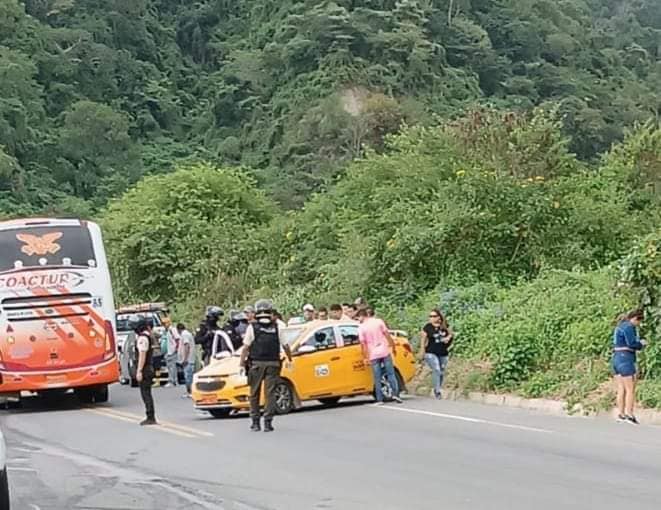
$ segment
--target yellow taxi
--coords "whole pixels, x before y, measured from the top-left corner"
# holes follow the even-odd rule
[[[364,361],[358,337],[358,323],[350,320],[339,321],[327,320],[286,327],[280,331],[290,346],[293,354],[291,363],[285,360],[282,367],[280,380],[276,389],[276,405],[278,414],[284,414],[301,406],[304,401],[317,400],[326,405],[335,405],[341,398],[373,394],[374,382],[371,367]],[[214,354],[210,364],[194,375],[192,398],[196,409],[205,410],[215,417],[225,417],[234,411],[249,410],[249,388],[247,379],[239,364],[239,352],[232,356],[224,357]],[[394,360],[397,379],[401,389],[413,378],[416,370],[415,358],[408,340],[403,332],[391,331],[396,345]],[[386,398],[393,394],[385,378],[380,383]]]

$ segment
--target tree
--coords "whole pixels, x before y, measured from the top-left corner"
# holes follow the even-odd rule
[[[77,102],[65,115],[63,128],[60,132],[58,147],[65,160],[61,162],[59,179],[70,185],[76,195],[88,199],[98,200],[96,193],[106,185],[111,193],[116,193],[141,176],[141,164],[138,158],[137,148],[129,136],[129,124],[128,119],[108,106],[88,101]]]
[[[19,52],[0,46],[0,143],[4,145],[9,154],[13,155],[20,159],[26,158],[30,150],[38,137],[37,132],[43,128],[42,124],[43,118],[42,88],[35,80],[37,69],[27,56]]]

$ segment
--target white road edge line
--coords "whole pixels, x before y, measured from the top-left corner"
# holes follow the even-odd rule
[[[36,473],[37,471],[36,469],[23,467],[7,466],[8,471],[28,472]]]
[[[448,414],[409,408],[389,406],[377,406],[377,408],[386,409],[396,411],[430,416],[466,422],[496,426],[503,428],[507,428],[532,432],[552,434],[552,430],[526,426],[522,425],[510,424],[488,420]]]

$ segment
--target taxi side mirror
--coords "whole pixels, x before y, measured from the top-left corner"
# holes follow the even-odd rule
[[[296,351],[297,354],[302,354],[315,352],[317,350],[315,346],[311,345],[303,345],[299,347],[298,347]]]

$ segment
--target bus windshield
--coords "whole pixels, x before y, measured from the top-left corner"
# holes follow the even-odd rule
[[[48,226],[39,227],[35,226],[0,231],[0,273],[23,268],[36,267],[61,266],[96,267],[96,263],[92,241],[88,229],[82,226],[60,226],[56,227]]]

